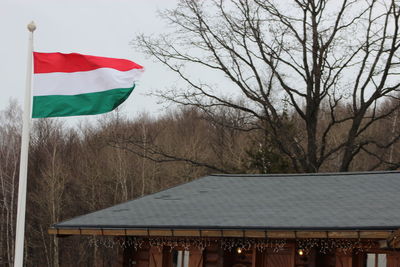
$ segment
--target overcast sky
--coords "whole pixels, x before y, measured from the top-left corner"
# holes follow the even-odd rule
[[[157,16],[157,10],[176,7],[176,0],[0,0],[0,34],[1,38],[0,61],[0,111],[6,107],[10,98],[15,98],[22,106],[25,86],[28,32],[26,27],[29,22],[33,20],[37,26],[35,33],[34,50],[44,52],[75,52],[92,55],[127,59],[132,60],[145,67],[145,72],[136,88],[124,105],[124,109],[129,116],[134,116],[145,111],[151,114],[159,114],[162,107],[156,103],[157,99],[145,96],[150,92],[162,88],[168,82],[174,82],[175,77],[164,68],[150,59],[146,59],[144,55],[134,50],[130,43],[137,33],[155,34],[160,33],[165,29],[165,25]]]

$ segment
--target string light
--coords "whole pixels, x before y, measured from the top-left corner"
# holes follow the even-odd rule
[[[214,246],[218,246],[227,251],[236,251],[239,255],[245,250],[250,250],[254,247],[259,253],[271,248],[273,252],[278,252],[284,249],[288,241],[285,239],[277,239],[275,240],[259,238],[188,238],[166,237],[153,238],[143,237],[127,237],[121,238],[108,236],[96,236],[96,238],[90,238],[88,241],[89,246],[98,247],[100,246],[111,249],[116,247],[140,249],[146,243],[153,247],[158,247],[161,251],[164,247],[168,247],[172,250],[177,247],[183,248],[184,250],[188,250],[192,248],[203,250],[207,247]],[[315,248],[320,254],[326,254],[339,249],[343,253],[348,254],[355,253],[357,254],[371,248],[378,246],[377,242],[372,240],[361,241],[360,239],[356,240],[342,239],[296,239],[297,252],[299,256],[303,256],[307,255]]]

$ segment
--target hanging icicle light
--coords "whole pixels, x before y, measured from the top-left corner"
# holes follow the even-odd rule
[[[299,249],[298,251],[298,255],[301,256],[305,255],[304,254],[304,250],[303,249]]]

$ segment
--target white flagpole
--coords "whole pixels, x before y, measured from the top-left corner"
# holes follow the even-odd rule
[[[23,115],[23,123],[21,144],[20,163],[19,178],[18,201],[17,215],[16,234],[15,244],[14,267],[22,267],[24,258],[24,241],[25,223],[26,203],[27,181],[28,157],[29,140],[30,136],[31,112],[31,95],[32,73],[32,69],[33,61],[32,63],[33,51],[33,33],[36,27],[33,21],[28,26],[29,33],[28,56],[27,63],[26,86]]]

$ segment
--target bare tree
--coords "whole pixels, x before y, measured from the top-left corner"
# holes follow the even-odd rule
[[[370,168],[398,168],[400,163],[376,152],[389,148],[400,139],[397,129],[390,139],[384,140],[369,136],[366,132],[379,121],[391,115],[400,105],[395,105],[389,109],[378,111],[385,100],[396,97],[399,85],[397,77],[399,73],[399,23],[400,9],[398,1],[358,0],[305,0],[283,1],[264,0],[204,1],[182,0],[176,9],[163,12],[160,16],[170,23],[172,31],[157,37],[141,35],[136,38],[136,46],[175,72],[189,87],[185,90],[172,90],[161,95],[164,99],[183,105],[195,106],[213,115],[220,106],[240,111],[249,123],[243,130],[258,129],[269,135],[275,147],[289,159],[294,169],[303,172],[317,172],[331,159],[341,158],[336,171],[349,171],[353,161],[361,152],[379,160]],[[197,74],[203,69],[209,73],[219,73],[227,77],[229,89],[240,95],[240,99],[217,92],[211,82],[199,81],[199,77],[193,73],[194,68]],[[338,128],[345,129],[345,134],[339,141],[335,135]],[[285,116],[283,107],[286,103],[292,116]],[[347,113],[339,112],[343,107],[347,109]]]
[[[59,266],[59,242],[58,238],[47,234],[47,227],[53,223],[61,220],[65,201],[64,192],[70,176],[68,173],[69,168],[68,161],[63,158],[68,139],[63,135],[67,132],[61,123],[55,120],[39,120],[34,123],[32,141],[32,152],[35,156],[31,158],[35,166],[31,172],[29,200],[30,204],[28,229],[30,230],[30,245],[36,246],[39,243],[43,249],[42,254],[47,266]]]
[[[0,265],[5,266],[11,266],[13,261],[15,232],[16,210],[16,201],[17,197],[19,156],[21,121],[21,110],[15,101],[10,101],[9,105],[5,110],[0,112],[0,197]]]
[[[118,134],[109,136],[108,140],[108,144],[116,148],[127,150],[140,158],[148,160],[157,163],[173,164],[178,163],[188,164],[220,172],[227,172],[225,168],[209,160],[210,156],[205,149],[209,143],[209,133],[206,132],[208,126],[201,120],[197,111],[188,109],[170,113],[162,119],[153,122],[149,117],[144,116],[139,120],[126,125],[124,130],[120,129]],[[142,168],[147,164],[143,161]],[[142,175],[142,181],[144,181],[145,176]],[[185,139],[186,143],[182,143]],[[141,191],[144,192],[144,187]]]

